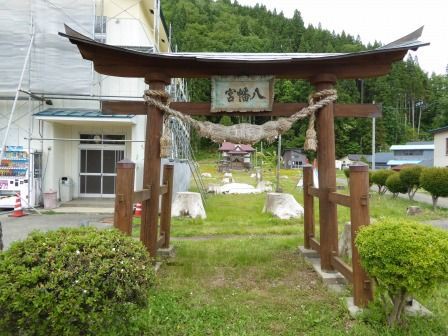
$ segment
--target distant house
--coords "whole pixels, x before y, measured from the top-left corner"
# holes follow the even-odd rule
[[[302,149],[294,148],[288,148],[286,149],[285,149],[282,156],[283,160],[283,168],[290,169],[292,169],[301,168],[303,165],[308,163],[308,160]]]
[[[391,152],[377,152],[379,153],[375,153],[375,169],[386,169],[391,167],[388,164],[389,161],[393,159],[393,153]],[[360,154],[349,154],[347,157],[343,158],[347,162],[348,162],[347,166],[343,166],[343,168],[347,168],[348,166],[349,165],[357,162],[361,162],[368,163],[371,168],[372,166],[372,155]]]
[[[393,168],[394,167],[399,165],[410,164],[416,164],[431,167],[434,165],[434,142],[409,142],[404,145],[394,145],[389,148],[393,153],[393,158],[387,162],[387,165]]]
[[[434,154],[433,158],[434,162],[434,166],[439,167],[448,167],[448,126],[440,128],[430,131],[434,136]]]
[[[375,153],[375,169],[385,169],[390,168],[389,161],[393,159],[393,152],[377,152],[379,153]],[[371,158],[369,162],[371,163]]]
[[[252,168],[252,154],[255,150],[252,146],[243,144],[234,144],[230,142],[224,142],[219,149],[221,156],[218,167],[218,171],[241,170],[247,170]]]
[[[338,160],[336,160],[336,168],[338,169],[342,169],[349,168],[347,167],[353,163],[353,161],[349,159],[350,154]]]

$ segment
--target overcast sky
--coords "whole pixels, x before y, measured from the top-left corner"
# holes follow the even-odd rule
[[[339,33],[343,31],[355,36],[359,35],[364,43],[372,42],[376,40],[387,43],[406,35],[423,25],[425,26],[421,40],[425,42],[431,42],[430,46],[422,47],[412,55],[417,55],[419,63],[423,70],[429,73],[445,74],[448,63],[448,0],[442,0],[274,0],[236,0],[243,5],[254,6],[257,2],[262,3],[269,9],[277,8],[277,12],[283,11],[285,16],[291,17],[295,9],[299,10],[306,25],[311,24],[317,26],[320,22],[323,28]]]

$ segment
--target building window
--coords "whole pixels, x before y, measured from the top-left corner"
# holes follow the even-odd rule
[[[90,144],[97,145],[101,144],[112,145],[124,145],[125,143],[125,136],[123,135],[91,134],[80,134],[80,144]]]
[[[423,155],[423,150],[396,150],[395,153],[396,156],[419,156]]]

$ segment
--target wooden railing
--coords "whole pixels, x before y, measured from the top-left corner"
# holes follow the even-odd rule
[[[369,183],[368,166],[364,165],[354,165],[350,166],[350,195],[346,195],[338,193],[333,190],[321,190],[313,186],[313,170],[312,166],[308,165],[303,168],[304,215],[304,247],[319,252],[321,259],[328,258],[331,262],[331,267],[335,270],[340,272],[347,280],[353,284],[353,288],[354,304],[361,307],[366,306],[368,302],[372,300],[372,290],[371,281],[361,266],[359,254],[356,246],[354,243],[358,230],[365,225],[369,225],[370,219],[368,201]],[[321,198],[325,197],[332,203],[350,208],[351,230],[352,264],[351,266],[346,263],[338,256],[338,252],[332,247],[325,245],[329,241],[328,237],[321,237],[319,242],[315,237],[314,204],[314,197]],[[326,223],[320,223],[321,227],[320,232],[323,233],[322,226]],[[330,237],[334,240],[335,237]]]
[[[116,192],[114,220],[114,227],[128,235],[132,235],[133,203],[142,203],[142,208],[147,207],[147,202],[151,197],[151,186],[146,186],[145,189],[134,191],[135,163],[126,159],[117,163]],[[164,165],[163,172],[162,185],[160,186],[161,204],[159,229],[157,235],[157,239],[153,239],[156,245],[155,247],[147,246],[149,251],[161,248],[169,248],[170,244],[171,218],[171,207],[173,188],[173,183],[174,165]],[[142,223],[146,220],[145,215],[147,211],[142,211]]]

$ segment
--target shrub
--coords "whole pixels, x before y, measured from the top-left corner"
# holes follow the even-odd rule
[[[355,242],[358,248],[362,265],[370,276],[376,281],[379,292],[383,294],[384,305],[386,309],[392,302],[393,308],[388,317],[389,324],[393,325],[400,321],[408,295],[422,295],[430,293],[438,284],[448,280],[448,232],[440,229],[402,219],[388,219],[366,227],[362,228],[358,234]]]
[[[346,178],[349,179],[350,173],[350,169],[348,168],[344,168],[343,171]]]
[[[0,255],[0,330],[13,335],[96,335],[118,328],[124,328],[124,324],[131,313],[147,304],[149,287],[153,284],[154,273],[148,253],[141,243],[114,230],[98,230],[91,228],[65,229],[46,233],[34,232],[26,240],[14,243],[8,250]]]
[[[402,182],[406,185],[408,195],[410,200],[413,200],[414,196],[416,192],[420,186],[420,175],[422,171],[422,167],[417,165],[413,166],[404,168],[400,171],[400,178]]]
[[[382,169],[374,171],[371,178],[372,182],[378,186],[378,192],[381,196],[383,194],[387,191],[386,182],[387,178],[392,174],[395,173],[391,170],[387,169]]]
[[[437,201],[439,197],[448,197],[448,168],[436,167],[431,168],[427,168],[422,170],[420,177],[420,181],[421,187],[430,193],[432,197],[433,204],[434,210],[437,205]]]
[[[395,172],[389,176],[386,181],[386,187],[387,187],[389,191],[393,193],[393,197],[395,198],[397,197],[399,193],[406,193],[407,189],[406,185],[404,185],[400,179],[400,177],[399,173]]]

